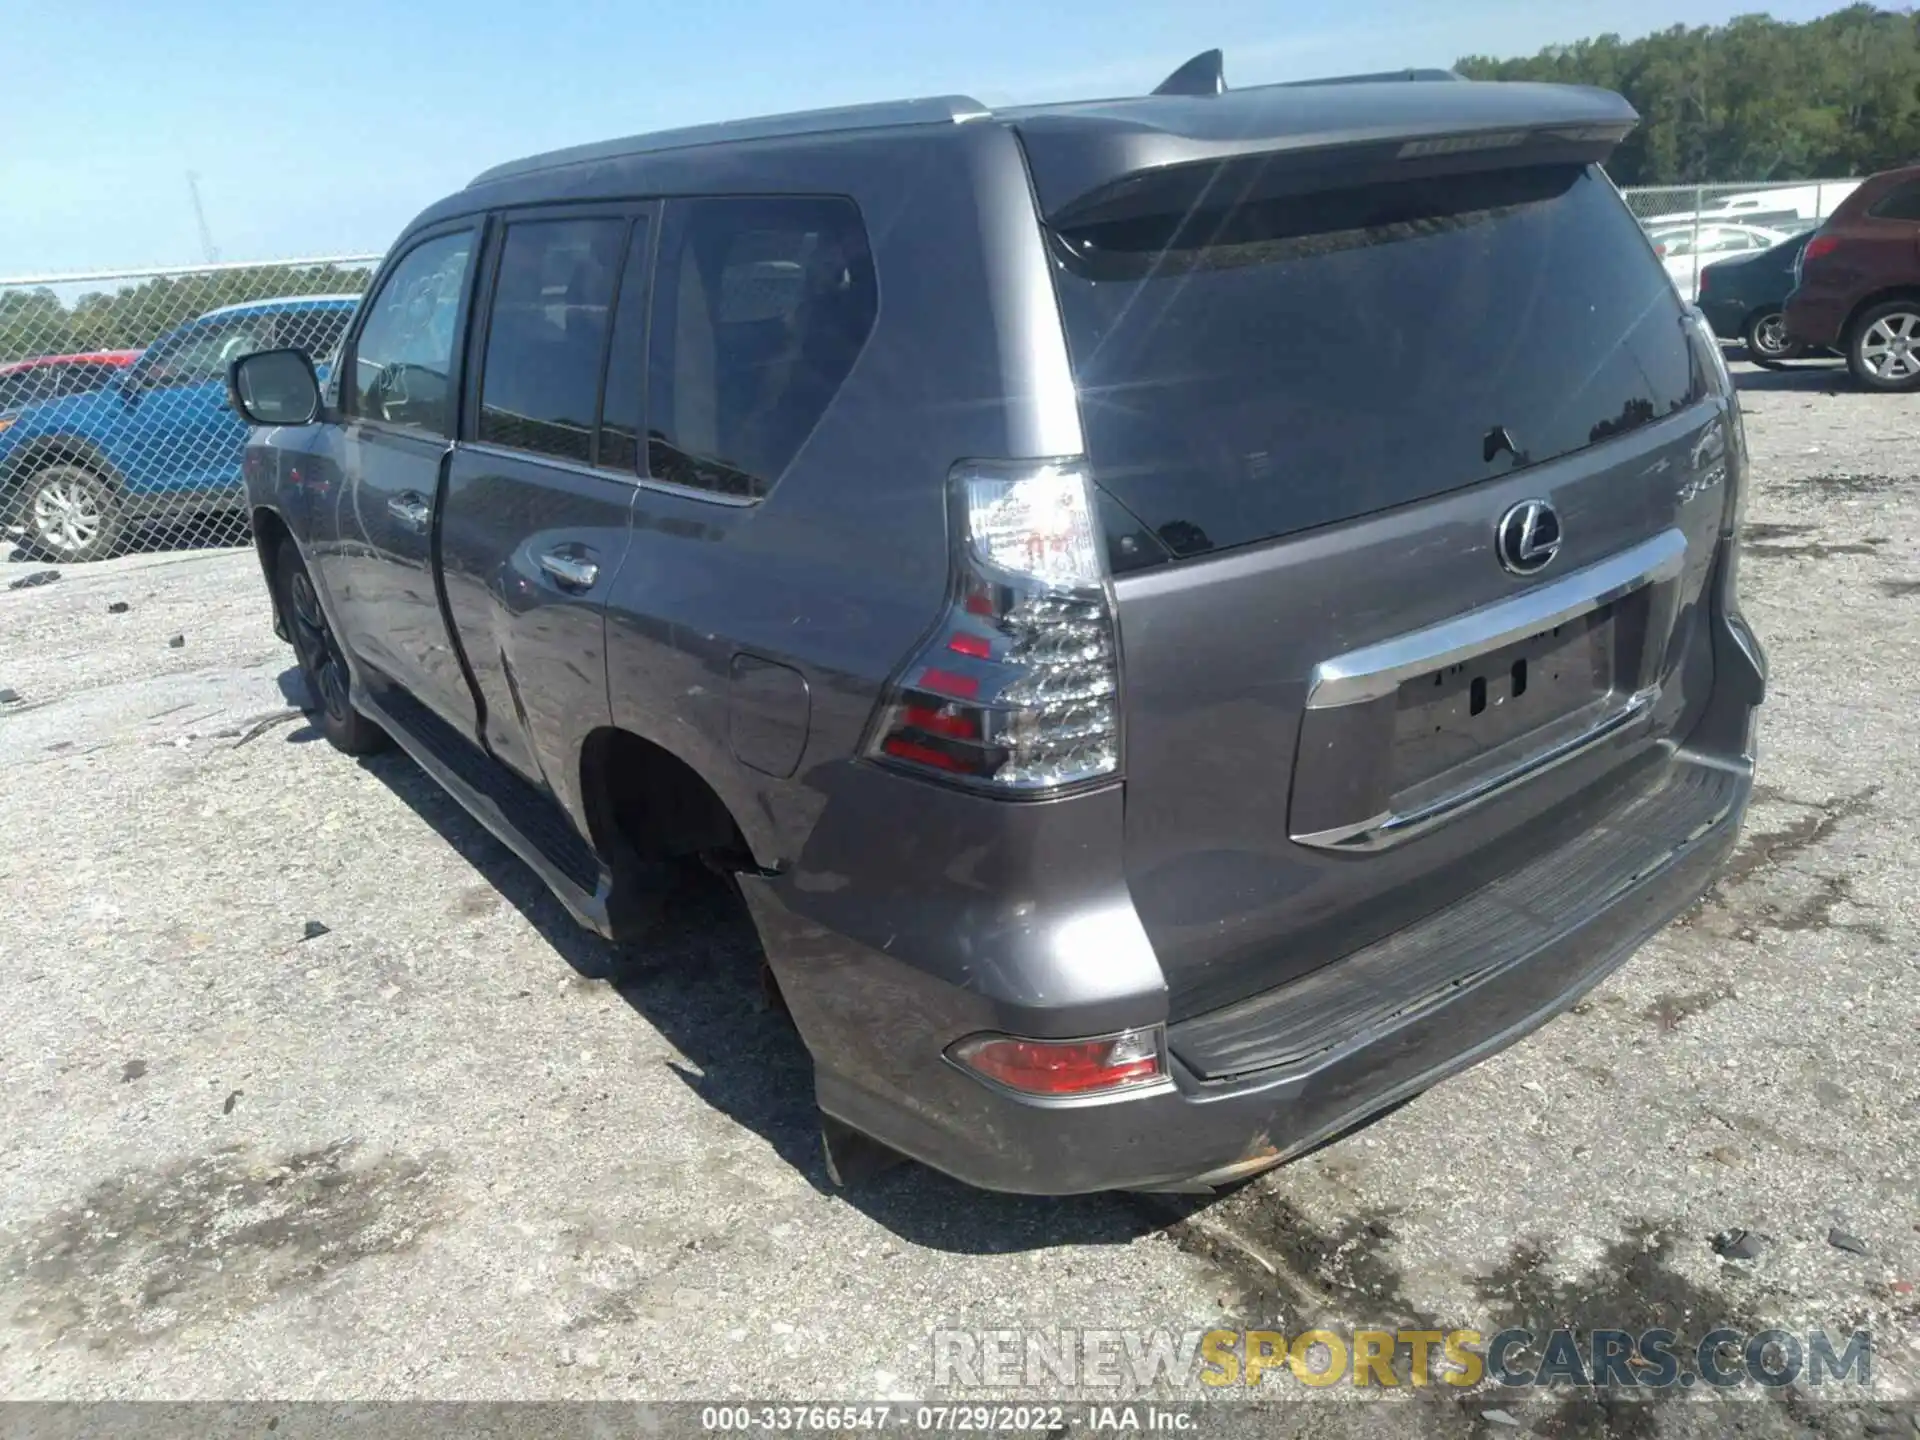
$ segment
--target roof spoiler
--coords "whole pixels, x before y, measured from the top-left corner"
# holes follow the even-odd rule
[[[1525,84],[1387,83],[1326,87],[1257,87],[1233,92],[1207,104],[1162,108],[1157,103],[1118,102],[1105,110],[1039,111],[1020,120],[1036,197],[1047,223],[1057,227],[1082,226],[1176,212],[1233,196],[1245,199],[1492,169],[1604,162],[1640,117],[1621,96],[1591,88]]]

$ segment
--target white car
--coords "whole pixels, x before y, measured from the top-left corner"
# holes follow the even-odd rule
[[[1649,227],[1649,235],[1664,266],[1683,298],[1690,303],[1697,298],[1699,272],[1705,265],[1742,253],[1766,250],[1790,237],[1788,231],[1733,223],[1708,224]]]

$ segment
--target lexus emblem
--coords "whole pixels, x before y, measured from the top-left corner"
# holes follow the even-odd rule
[[[1500,563],[1510,573],[1523,576],[1539,573],[1552,561],[1560,548],[1562,537],[1559,516],[1546,500],[1530,499],[1515,504],[1504,513],[1496,527],[1495,546]]]

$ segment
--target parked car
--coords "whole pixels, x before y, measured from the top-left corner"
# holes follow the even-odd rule
[[[36,357],[0,364],[0,414],[45,400],[86,393],[103,387],[140,354],[136,348]]]
[[[0,412],[0,528],[20,526],[30,547],[53,559],[77,563],[110,555],[128,526],[154,521],[188,524],[241,506],[240,465],[246,431],[224,401],[227,363],[243,353],[276,346],[296,346],[321,355],[339,341],[358,297],[337,295],[261,300],[215,310],[166,333],[96,389],[34,401]]]
[[[1878,391],[1909,391],[1920,388],[1920,164],[1871,176],[1841,204],[1803,250],[1795,287],[1785,306],[1786,329],[1798,342],[1840,350],[1859,384]]]
[[[1715,225],[1656,227],[1649,231],[1656,252],[1680,293],[1690,301],[1697,296],[1699,270],[1710,261],[1738,254],[1748,254],[1768,249],[1789,238],[1784,231],[1749,225],[1724,223]]]
[[[1784,315],[1785,298],[1793,287],[1795,266],[1813,231],[1805,231],[1761,252],[1741,255],[1709,264],[1701,269],[1696,302],[1720,338],[1744,342],[1750,359],[1764,366],[1774,366],[1802,355],[1807,348],[1786,333]]]
[[[1564,1009],[1711,883],[1746,808],[1765,661],[1736,604],[1734,551],[1747,451],[1717,343],[1679,300],[1600,164],[1637,118],[1620,97],[1584,88],[1379,79],[1222,92],[1206,58],[1148,98],[991,111],[965,98],[858,107],[590,145],[496,167],[417,217],[381,266],[326,392],[298,353],[255,354],[234,365],[233,403],[254,425],[245,478],[263,577],[328,739],[351,754],[394,741],[533,868],[583,925],[642,943],[683,865],[734,875],[813,1064],[831,1173],[902,1153],[981,1186],[1031,1192],[1216,1186],[1274,1165],[1488,1054]]]

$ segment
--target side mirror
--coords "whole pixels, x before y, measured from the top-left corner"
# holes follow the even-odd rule
[[[310,359],[304,351],[289,348],[252,353],[230,363],[228,374],[229,405],[248,424],[263,426],[291,426],[311,423],[320,412],[319,385]]]

